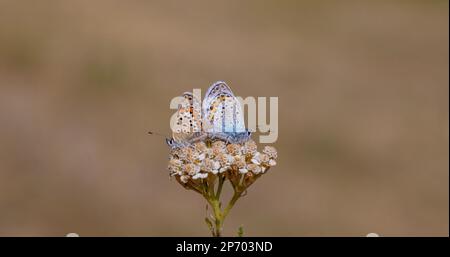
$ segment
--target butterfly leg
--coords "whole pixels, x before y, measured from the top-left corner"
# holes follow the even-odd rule
[[[229,144],[232,140],[232,136],[227,136],[226,139],[226,144]]]

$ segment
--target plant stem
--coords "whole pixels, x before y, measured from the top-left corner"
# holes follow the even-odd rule
[[[224,208],[223,214],[223,218],[225,218],[236,202],[240,197],[242,192],[240,191],[235,191],[233,196],[232,198],[225,209]]]
[[[212,230],[212,235],[216,237],[220,237],[222,233],[223,224],[226,217],[236,202],[240,197],[242,193],[243,192],[239,190],[235,190],[235,191],[232,198],[226,207],[222,212],[220,204],[220,198],[221,184],[219,184],[219,189],[216,195],[216,197],[212,199],[208,199],[208,201],[213,209],[215,221],[215,226],[213,232]]]
[[[223,217],[224,219],[222,212],[220,208],[220,203],[218,199],[215,199],[211,201],[211,205],[212,205],[215,218],[215,228],[213,232],[213,236],[218,237],[222,236],[221,235],[223,223]]]
[[[220,174],[218,187],[215,198],[218,200],[220,200],[220,197],[223,185],[224,184],[225,178],[225,177],[221,175]]]

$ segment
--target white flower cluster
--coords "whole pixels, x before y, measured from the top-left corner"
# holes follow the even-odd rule
[[[170,153],[170,158],[168,168],[170,175],[178,178],[182,183],[186,183],[191,180],[205,179],[210,175],[215,175],[235,171],[241,174],[246,174],[249,176],[261,174],[265,172],[271,167],[276,165],[277,152],[275,148],[270,146],[265,146],[262,153],[258,152],[256,144],[252,139],[242,144],[228,143],[219,140],[212,142],[197,142],[191,146],[173,149]]]

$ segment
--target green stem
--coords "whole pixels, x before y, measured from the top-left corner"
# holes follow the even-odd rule
[[[225,218],[236,202],[240,197],[242,192],[238,191],[235,191],[233,196],[232,198],[225,209],[224,208],[223,214],[223,218]]]
[[[241,191],[235,191],[235,192],[232,198],[224,210],[222,211],[220,207],[220,199],[216,198],[217,199],[209,199],[208,201],[210,204],[213,210],[215,219],[215,227],[212,233],[212,235],[216,237],[220,237],[222,233],[223,224],[226,217],[236,202],[240,197],[242,193]]]
[[[220,200],[220,197],[222,189],[225,179],[225,178],[222,174],[221,176],[220,174],[218,187],[215,198],[218,200]]]
[[[221,237],[222,233],[223,224],[226,217],[237,201],[241,196],[244,190],[241,185],[233,185],[234,192],[233,196],[226,207],[222,211],[221,207],[221,203],[220,198],[223,186],[226,179],[225,176],[219,176],[219,181],[217,191],[214,195],[214,189],[212,189],[210,184],[208,188],[208,184],[204,185],[207,189],[204,195],[205,198],[208,202],[212,208],[214,215],[214,227],[212,230],[212,235],[215,237]]]
[[[215,228],[213,232],[213,236],[218,237],[222,236],[221,235],[224,218],[222,212],[220,208],[220,202],[216,199],[215,199],[211,201],[211,205],[212,205],[215,218]]]

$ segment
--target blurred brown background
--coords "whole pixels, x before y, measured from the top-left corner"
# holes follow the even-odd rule
[[[149,128],[169,134],[169,99],[196,86],[205,90],[215,80],[225,80],[239,96],[280,96],[279,141],[273,145],[279,150],[279,165],[253,185],[247,196],[239,201],[225,223],[225,235],[235,235],[239,225],[243,224],[247,236],[363,236],[371,232],[387,236],[448,236],[449,228],[448,45],[448,1],[125,1],[0,1],[0,236],[62,236],[72,231],[85,236],[210,236],[204,223],[205,203],[198,195],[169,180],[166,168],[168,151],[163,139],[146,135]]]

